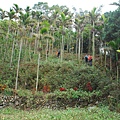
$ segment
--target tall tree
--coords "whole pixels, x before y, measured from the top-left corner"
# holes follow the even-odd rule
[[[119,3],[115,2],[114,2],[109,5],[114,5],[120,7],[120,0],[117,2]]]
[[[60,23],[60,27],[62,35],[61,49],[61,63],[63,59],[64,49],[64,36],[66,32],[66,28],[68,28],[68,26],[72,25],[72,18],[73,14],[69,14],[69,9],[68,8],[63,11],[65,12],[62,12],[60,16],[61,16],[59,20],[60,20],[59,23]]]
[[[9,17],[9,22],[7,35],[6,38],[8,38],[10,26],[11,26],[11,20],[15,18],[16,17],[15,12],[14,10],[10,8],[10,11],[9,12],[7,11],[6,10],[7,14],[8,19]]]
[[[118,38],[119,35],[120,37],[120,31],[119,33],[120,29],[120,25],[119,27],[120,21],[120,9],[118,9],[112,12],[108,12],[104,14],[105,16],[108,20],[107,24],[105,25],[104,34],[104,38],[108,43],[110,41]]]
[[[78,34],[77,33],[78,44],[79,45],[76,44],[76,49],[77,47],[78,46],[78,59],[80,62],[81,56],[81,44],[82,32],[84,29],[84,16],[77,15],[75,19],[75,23],[74,21],[75,24],[74,25],[76,30]]]
[[[19,13],[24,10],[17,5],[19,4],[13,4],[13,8],[15,12],[16,16],[16,19],[19,19]]]
[[[33,9],[37,11],[42,12],[43,15],[48,16],[49,12],[49,7],[47,2],[39,2],[36,4],[34,4]]]
[[[3,19],[7,17],[6,12],[6,11],[0,8],[0,19],[5,20]]]
[[[20,19],[20,21],[19,28],[20,26],[19,31],[18,33],[20,37],[20,42],[19,49],[20,47],[19,52],[18,60],[17,69],[16,77],[15,86],[15,90],[19,89],[18,88],[18,77],[19,73],[20,63],[21,56],[23,44],[23,38],[25,37],[26,33],[26,28],[30,21],[30,15],[31,14],[27,13],[20,12],[20,17],[19,15]]]
[[[120,47],[120,38],[117,39],[113,41],[110,41],[108,44],[112,49],[115,56],[116,70],[116,77],[117,83],[118,85],[119,73],[119,68],[118,59],[118,55],[119,51],[118,50]]]
[[[92,12],[89,12],[90,17],[92,26],[93,27],[92,30],[92,49],[93,63],[93,67],[95,63],[95,24],[98,20],[100,15],[101,9],[102,6],[101,5],[98,9],[95,7],[90,11]]]

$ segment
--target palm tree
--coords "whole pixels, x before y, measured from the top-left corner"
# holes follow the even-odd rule
[[[104,23],[100,26],[102,26],[101,32],[102,34],[101,38],[102,38],[100,41],[101,46],[104,40],[105,42],[105,28],[108,21],[108,17],[107,19],[104,14],[102,15],[101,16],[101,23]],[[103,49],[106,51],[104,51],[105,59],[105,68],[106,66],[106,52],[111,50],[108,49],[110,48],[108,48],[105,46],[107,48]],[[102,55],[100,56],[101,58],[101,65],[102,63]],[[110,59],[111,59],[111,55],[110,54]],[[110,66],[111,64],[111,60],[110,61]],[[111,70],[111,65],[110,68]]]
[[[13,8],[15,12],[17,20],[19,17],[19,13],[24,10],[21,9],[23,8],[20,8],[17,4],[13,4]]]
[[[5,20],[3,19],[7,17],[6,12],[5,10],[4,12],[4,10],[0,8],[0,19]]]
[[[30,6],[28,6],[24,9],[26,13],[30,14],[31,9]]]
[[[9,12],[7,11],[6,10],[7,14],[7,15],[9,19],[10,20],[14,19],[16,17],[15,12],[11,7]]]
[[[40,33],[41,31],[42,36],[47,35],[45,34],[49,34],[50,25],[48,21],[44,21],[43,23],[42,21],[41,28],[42,26]],[[47,52],[49,51],[48,48],[48,38],[46,37],[47,38],[46,41],[47,39],[46,44],[46,51],[45,49],[46,53],[45,51],[46,55],[46,62],[47,60],[48,55]],[[44,37],[43,38],[44,40]]]
[[[14,5],[13,8],[15,12],[15,20],[19,19],[19,14],[22,10],[22,8],[18,8],[20,7],[16,4],[12,4]],[[16,36],[14,36],[13,41],[12,50],[10,64],[10,68],[12,65],[13,58],[14,48],[15,41],[16,37],[15,39]],[[17,25],[17,29],[16,27],[15,33],[18,32],[18,23]]]
[[[72,25],[72,15],[74,14],[69,15],[65,12],[68,12],[68,9],[65,10],[65,11],[61,13],[61,17],[59,23],[60,21],[60,27],[62,35],[61,49],[61,63],[63,59],[64,49],[64,36],[66,32],[66,28],[68,28],[68,26]]]
[[[116,64],[116,77],[117,85],[117,89],[118,91],[119,79],[119,65],[118,58],[118,54],[120,51],[120,50],[118,50],[120,47],[120,38],[116,39],[115,41],[111,41],[107,44],[113,49],[113,51],[116,56],[115,60]],[[117,103],[119,99],[119,98],[118,94],[117,97]]]
[[[34,7],[33,8],[35,11],[42,12],[43,15],[48,16],[49,12],[49,7],[47,2],[38,2],[38,4],[34,4]]]
[[[116,68],[117,76],[116,77],[118,81],[118,77],[119,75],[118,74],[119,72],[118,72],[118,53],[119,51],[117,51],[119,48],[120,47],[120,38],[118,38],[117,40],[114,41],[111,41],[108,43],[108,46],[110,46],[113,49],[113,51],[116,57],[115,58],[116,65],[117,67],[116,67],[117,69]],[[116,51],[117,51],[117,52]]]
[[[19,15],[20,19],[20,23],[22,26],[23,27],[24,27],[29,23],[30,19],[30,15],[31,14],[27,13],[20,12],[20,17]]]
[[[16,78],[15,87],[16,92],[18,88],[18,77],[20,65],[21,52],[22,50],[23,39],[21,37],[20,46],[18,59],[17,70]]]
[[[8,50],[8,44],[9,40],[8,39],[9,37],[7,36],[11,35],[8,33],[10,33],[10,29],[12,26],[11,25],[12,19],[16,18],[15,17],[15,13],[12,8],[11,10],[10,8],[10,12],[5,11],[5,13],[3,10],[4,14],[3,16],[8,17],[10,19],[7,21],[8,23],[6,37],[6,41],[4,42],[6,42],[5,46],[4,59],[6,57],[9,52],[7,52]],[[12,34],[12,33],[11,32],[11,34]]]
[[[51,25],[50,28],[50,32],[53,36],[55,40],[55,35],[56,31],[58,31],[57,25],[57,21],[59,18],[60,11],[60,7],[57,5],[53,5],[50,9],[51,16],[49,17],[49,21]],[[54,46],[53,42],[55,41],[52,41],[52,55],[53,53],[53,46],[54,48],[53,44]]]
[[[11,24],[11,20],[15,18],[16,17],[15,12],[14,10],[10,8],[10,11],[9,12],[5,11],[7,12],[7,16],[9,19],[8,31],[7,34],[6,38],[8,38],[10,28]]]
[[[119,3],[115,2],[114,2],[109,5],[114,5],[120,7],[120,0],[117,2]]]
[[[47,62],[48,53],[47,55],[48,47],[48,39],[51,38],[53,38],[48,34],[47,34],[49,30],[50,24],[49,25],[48,21],[45,21],[41,23],[41,32],[40,30],[42,38],[42,39],[46,39],[47,40],[46,45],[46,50],[45,48],[46,52],[46,60]],[[39,71],[40,59],[40,51],[42,50],[41,46],[39,47],[38,48],[38,53],[39,51],[38,56],[38,60],[37,73],[36,86],[36,92],[38,88],[39,75]],[[36,34],[36,37],[40,38],[40,34]]]
[[[37,69],[37,73],[36,86],[36,93],[38,89],[38,87],[39,76],[39,72],[40,60],[40,53],[42,49],[40,48],[38,48],[38,62]]]
[[[18,60],[17,68],[16,79],[15,86],[15,90],[17,90],[18,86],[18,77],[20,65],[21,54],[22,50],[23,42],[23,38],[25,35],[26,30],[25,25],[26,27],[28,23],[29,25],[30,20],[30,16],[29,13],[25,13],[25,14],[21,12],[20,13],[20,17],[19,15],[20,19],[20,25],[18,26],[20,26],[19,30],[20,40],[20,46]]]
[[[98,20],[100,15],[100,11],[102,6],[100,6],[98,10],[95,6],[91,11],[90,13],[89,11],[89,15],[92,23],[92,28],[93,26],[92,31],[92,49],[93,63],[93,67],[95,63],[95,24]]]
[[[77,15],[75,19],[74,26],[78,34],[77,35],[78,41],[78,45],[76,43],[76,49],[77,47],[78,46],[78,59],[80,62],[81,54],[81,42],[82,32],[84,29],[84,16],[81,16]]]

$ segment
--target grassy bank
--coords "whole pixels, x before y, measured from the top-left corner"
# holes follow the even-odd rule
[[[9,120],[7,119],[12,120],[120,120],[120,114],[113,112],[110,111],[106,108],[108,107],[102,107],[100,108],[96,107],[92,108],[94,107],[90,108],[69,108],[65,110],[57,110],[45,109],[37,110],[23,111],[16,109],[18,110],[11,108],[5,108],[0,110],[0,120]]]

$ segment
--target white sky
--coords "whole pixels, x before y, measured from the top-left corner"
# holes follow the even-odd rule
[[[9,8],[13,6],[14,3],[19,5],[19,7],[23,8],[23,9],[27,7],[25,6],[30,6],[31,8],[35,5],[33,4],[37,4],[39,2],[47,2],[49,6],[56,5],[56,4],[61,5],[65,5],[70,8],[74,7],[78,9],[81,8],[82,8],[83,12],[85,10],[91,11],[93,7],[100,7],[98,6],[103,5],[102,12],[102,13],[106,12],[113,11],[116,9],[117,9],[117,7],[113,5],[109,5],[110,3],[117,2],[117,4],[119,0],[1,0],[0,5],[0,9],[1,7],[4,11],[5,10],[9,11]]]

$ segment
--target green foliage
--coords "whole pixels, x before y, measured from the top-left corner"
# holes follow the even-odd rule
[[[73,62],[66,62],[59,64],[54,61],[52,61],[48,63],[46,62],[41,62],[39,70],[39,90],[42,90],[42,87],[46,84],[50,85],[52,91],[58,90],[60,87],[64,87],[67,89],[73,88],[76,87],[82,90],[87,90],[86,88],[86,84],[90,81],[93,88],[93,90],[103,90],[103,88],[109,84],[108,79],[100,70],[92,68],[93,67],[85,66],[83,65],[79,66]],[[26,88],[31,90],[31,89],[35,88],[35,86],[37,75],[36,77],[37,69],[37,64],[33,63],[23,63],[20,65],[19,78],[18,82],[20,88]],[[8,82],[9,81],[8,85],[10,86],[14,84],[15,75],[16,73],[12,72],[17,70],[15,68],[8,72],[8,68],[3,69],[2,67],[3,72],[8,74],[3,75],[1,79],[4,82],[2,83],[6,83],[6,80],[9,78]],[[7,71],[5,71],[6,69]]]
[[[18,96],[23,97],[33,97],[33,95],[36,96],[42,96],[43,94],[43,92],[38,92],[32,91],[35,89],[31,90],[25,90],[19,89],[17,92]],[[35,92],[34,94],[32,93]]]
[[[120,14],[120,9],[118,9],[113,12],[109,12],[105,13],[105,16],[108,20],[107,24],[105,26],[105,39],[106,41],[117,40],[115,39],[119,38],[120,34],[119,29],[120,31],[120,26],[117,25],[120,23],[120,16],[119,18]]]
[[[62,11],[61,16],[63,22],[64,22],[66,18],[64,13]]]
[[[44,34],[48,32],[50,25],[48,21],[43,21],[41,25],[42,25],[41,31],[40,29],[41,34]]]
[[[59,110],[43,109],[39,110],[25,111],[17,110],[13,108],[6,108],[1,110],[0,115],[0,119],[3,120],[8,120],[6,119],[13,120],[17,120],[15,119],[19,120],[23,119],[28,120],[89,120],[87,119],[92,120],[119,120],[120,118],[120,114],[113,112],[109,111],[107,107],[103,107],[99,108],[98,107],[95,107],[91,108],[69,108],[66,110]]]
[[[9,18],[9,20],[13,20],[11,19],[15,18],[15,11],[14,10],[10,8],[10,10],[11,11],[7,12],[7,14]]]
[[[41,34],[47,33],[48,31],[48,29],[46,28],[42,28],[40,32],[41,32]]]
[[[23,25],[27,25],[30,21],[30,14],[29,13],[25,13],[25,14],[22,12],[20,12],[20,17],[22,26]]]
[[[0,83],[3,84],[7,85],[9,87],[13,87],[14,86],[14,82],[13,84],[15,77],[15,73],[13,72],[17,69],[13,68],[9,68],[9,66],[8,65],[4,66],[1,64],[0,65]]]
[[[52,12],[47,3],[40,2],[32,8],[36,10],[32,12],[32,18],[31,15],[31,9],[28,5],[24,12],[16,3],[14,6],[8,13],[0,8],[0,16],[2,20],[0,22],[0,80],[0,84],[6,84],[8,88],[15,89],[15,83],[17,67],[17,63],[19,54],[20,38],[23,42],[22,50],[20,58],[20,63],[18,77],[18,87],[19,89],[18,94],[21,96],[27,96],[31,95],[31,91],[35,88],[37,76],[37,70],[38,50],[39,46],[41,50],[39,72],[38,91],[42,91],[44,85],[49,85],[50,87],[51,93],[56,94],[57,97],[72,98],[77,98],[81,97],[88,100],[94,96],[94,95],[103,97],[104,98],[110,95],[114,98],[112,103],[116,102],[119,103],[119,99],[120,93],[118,93],[120,89],[119,84],[109,78],[110,72],[106,75],[103,71],[98,68],[94,68],[83,64],[78,64],[75,59],[76,59],[76,55],[73,53],[64,53],[62,64],[59,58],[55,58],[54,54],[54,50],[61,48],[61,40],[64,34],[64,45],[70,46],[74,46],[77,42],[77,38],[81,36],[78,34],[78,31],[83,31],[83,46],[81,43],[82,51],[87,52],[89,43],[91,39],[91,34],[94,30],[95,33],[101,33],[100,37],[104,36],[105,40],[111,41],[111,45],[115,51],[119,49],[120,41],[119,37],[120,35],[119,31],[120,29],[119,22],[120,24],[120,9],[115,10],[117,11],[107,13],[104,15],[102,15],[102,22],[98,20],[99,18],[101,6],[98,10],[95,6],[89,14],[91,19],[83,15],[82,17],[77,14],[75,16],[75,20],[72,19],[73,15],[66,6],[52,6]],[[49,39],[55,40],[53,47],[51,41],[48,43],[49,53],[48,58],[48,62],[45,62],[45,45],[39,40]],[[90,81],[94,92],[89,92],[85,85]],[[72,31],[71,26],[74,23],[71,21],[75,21],[75,26],[76,32]],[[92,29],[91,23],[93,20],[95,23],[95,29],[96,30]],[[67,91],[61,92],[59,90],[60,87],[64,87]],[[3,93],[6,95],[12,92],[8,89]],[[73,90],[74,86],[78,88],[78,92]],[[8,14],[9,20],[3,20]],[[101,32],[103,27],[104,26],[104,34]],[[113,104],[113,106],[119,107],[119,105]],[[100,42],[96,42],[95,46]],[[33,38],[33,33],[36,34]],[[10,66],[10,64],[12,57],[12,62]],[[15,18],[15,21],[11,20]],[[98,22],[100,24],[97,26]],[[16,22],[17,18],[18,22]],[[54,116],[51,117],[54,118]]]
[[[117,40],[111,41],[109,42],[108,45],[109,46],[114,50],[117,51],[115,50],[119,49],[120,43],[120,38],[115,39]]]
[[[1,43],[2,45],[3,41],[2,40],[7,33],[8,26],[9,22],[8,20],[3,20],[5,21],[0,21],[0,31],[1,37],[0,35]]]
[[[47,21],[43,21],[42,24],[42,26],[49,28],[50,26],[49,22]]]
[[[87,92],[79,89],[76,91],[72,88],[65,91],[60,92],[62,91],[56,91],[52,94],[55,96],[57,97],[55,98],[64,98],[64,100],[67,99],[78,99],[79,98],[82,102],[82,100],[87,101],[89,102],[90,100],[94,101],[96,97],[96,100],[102,96],[102,95],[101,91],[99,91]]]

